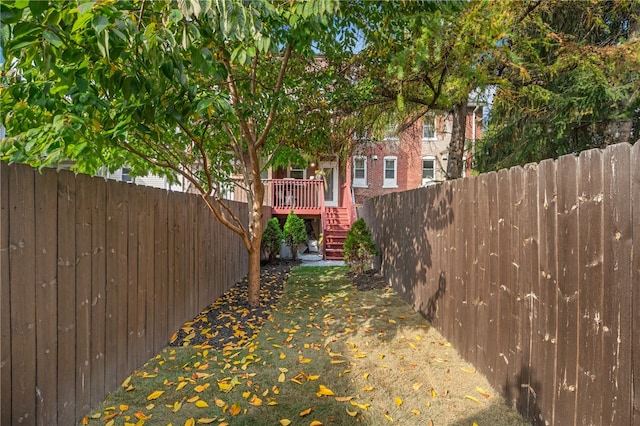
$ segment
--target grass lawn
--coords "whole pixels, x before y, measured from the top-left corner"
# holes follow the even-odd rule
[[[90,425],[191,425],[202,424],[225,425],[388,425],[392,423],[404,425],[528,425],[518,414],[507,408],[482,376],[460,359],[455,350],[419,315],[390,289],[356,291],[346,275],[347,267],[295,267],[284,287],[284,293],[259,333],[241,347],[226,347],[221,350],[203,347],[168,347],[128,378],[119,390],[83,420]]]

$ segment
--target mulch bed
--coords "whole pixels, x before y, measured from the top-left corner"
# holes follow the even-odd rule
[[[247,302],[247,291],[248,283],[246,278],[238,283],[209,306],[193,320],[186,323],[172,336],[169,346],[181,346],[202,345],[220,349],[228,345],[242,345],[258,332],[282,294],[284,285],[289,276],[291,267],[300,263],[292,261],[279,261],[261,266],[261,285],[260,304],[256,307],[249,306]]]
[[[280,260],[275,262],[262,265],[261,270],[261,286],[260,305],[256,307],[249,306],[246,298],[248,283],[246,278],[238,283],[209,306],[194,319],[184,324],[172,337],[169,346],[187,346],[200,345],[220,349],[228,345],[235,346],[244,344],[258,332],[267,319],[271,310],[275,307],[283,291],[284,285],[288,279],[292,266],[299,265],[299,261]],[[388,287],[378,270],[369,270],[359,275],[351,273],[347,274],[358,291],[365,291]]]

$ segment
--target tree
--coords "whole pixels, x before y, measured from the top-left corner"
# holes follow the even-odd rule
[[[488,129],[478,146],[476,161],[479,171],[488,171],[542,160],[622,141],[634,142],[640,135],[640,41],[638,34],[640,3],[621,0],[601,2],[563,1],[544,1],[504,39],[511,53],[501,68],[496,69],[502,80],[495,97]]]
[[[290,247],[293,259],[296,260],[298,255],[297,246],[307,242],[308,238],[304,220],[291,211],[288,215],[283,228],[283,234],[286,244]]]
[[[9,137],[2,143],[2,159],[42,166],[53,165],[63,159],[75,159],[77,170],[91,173],[104,166],[114,169],[126,164],[137,174],[151,172],[172,177],[183,176],[200,195],[214,216],[241,238],[249,254],[248,301],[253,307],[259,303],[260,275],[260,251],[264,189],[260,175],[265,168],[277,162],[289,143],[274,125],[284,116],[295,117],[296,103],[306,97],[311,86],[301,85],[317,50],[340,49],[336,27],[338,3],[331,0],[315,0],[306,2],[221,0],[141,1],[109,2],[70,1],[2,2],[2,45],[6,59],[2,77],[1,109]],[[249,219],[235,216],[221,195],[225,185],[232,183],[248,191]],[[241,181],[230,181],[230,176],[239,172]]]
[[[269,261],[271,262],[275,260],[276,256],[280,251],[283,238],[283,234],[279,224],[279,220],[276,218],[271,218],[268,222],[262,236],[262,249],[268,256]]]
[[[344,259],[347,264],[352,265],[356,274],[362,274],[364,268],[367,264],[371,264],[372,259],[379,253],[372,238],[370,230],[363,218],[358,218],[354,223],[348,232],[344,244]]]
[[[395,0],[383,3],[355,2],[347,12],[355,16],[354,23],[360,30],[364,39],[364,47],[358,58],[359,79],[369,89],[369,102],[363,115],[368,116],[379,134],[385,130],[389,122],[403,123],[398,130],[402,130],[432,111],[450,112],[453,118],[452,136],[448,156],[447,176],[452,180],[462,175],[462,161],[465,144],[466,106],[471,92],[495,82],[492,67],[496,57],[502,56],[500,41],[514,20],[508,6],[498,2],[459,1],[441,2]]]

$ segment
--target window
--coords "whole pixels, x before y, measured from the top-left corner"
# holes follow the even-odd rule
[[[293,165],[289,170],[289,178],[298,179],[306,179],[306,174],[307,170],[301,166],[297,166]]]
[[[127,167],[123,167],[121,170],[121,181],[124,182],[132,182],[132,179],[130,174],[131,170],[131,169]]]
[[[367,164],[365,156],[355,156],[353,160],[353,187],[367,187]]]
[[[383,188],[397,188],[397,157],[393,156],[384,157],[384,171]]]
[[[422,183],[424,186],[435,179],[435,157],[431,156],[423,157],[422,162]]]
[[[422,139],[432,140],[436,139],[436,132],[435,117],[433,116],[427,116],[424,118],[423,127],[423,134]]]

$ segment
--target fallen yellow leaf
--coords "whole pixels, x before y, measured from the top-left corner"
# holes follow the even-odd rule
[[[147,396],[147,400],[154,400],[160,397],[164,392],[165,391],[160,390],[156,390]]]
[[[480,387],[476,387],[476,389],[482,396],[486,398],[490,398],[490,396],[484,389]]]
[[[310,423],[310,426],[323,426],[323,423],[321,421],[315,420]]]
[[[469,399],[479,404],[480,404],[480,401],[477,399],[469,395],[465,395],[464,398]]]
[[[285,373],[281,373],[278,378],[278,382],[282,383],[286,381],[286,378]]]
[[[194,396],[187,399],[188,404],[189,403],[193,403],[197,401],[200,397],[197,395]]]
[[[393,422],[393,420],[391,416],[387,413],[385,413],[384,416],[388,421]]]
[[[202,392],[207,389],[210,385],[210,383],[204,383],[206,384],[199,385],[194,388],[194,391],[199,393]]]
[[[185,381],[183,381],[179,383],[178,384],[176,388],[177,391],[178,389],[178,391],[185,387],[189,382]]]
[[[311,407],[304,410],[299,413],[299,416],[302,417],[306,416],[310,414],[312,410],[312,408]]]
[[[242,410],[240,404],[236,403],[234,403],[230,408],[229,413],[233,416],[237,416]]]
[[[218,419],[216,418],[201,418],[197,420],[197,424],[210,424],[216,421]]]
[[[413,385],[413,389],[414,391],[418,391],[423,384],[424,383],[414,383]]]
[[[279,420],[279,423],[283,426],[289,426],[291,424],[291,420],[287,419],[283,419]]]
[[[394,401],[395,401],[396,406],[401,406],[403,404],[403,400],[401,398],[397,397],[396,397]]]
[[[195,424],[195,420],[194,418],[190,418],[186,420],[184,426],[194,426]]]
[[[375,388],[371,386],[366,386],[368,387],[363,387],[362,390],[365,391],[371,391]]]
[[[209,407],[208,403],[206,401],[202,400],[197,400],[195,403],[196,407],[201,408],[205,408]]]
[[[350,396],[338,397],[336,395],[335,400],[338,402],[347,402],[349,401],[354,398]]]
[[[411,412],[415,415],[419,415],[422,413],[419,410],[415,409],[411,410]]]
[[[325,386],[324,385],[320,385],[319,388],[319,392],[318,390],[317,395],[318,397],[325,396],[334,396],[334,392]]]
[[[358,414],[358,411],[357,410],[351,411],[347,408],[346,411],[349,416],[354,417]]]
[[[252,400],[251,398],[250,404],[254,406],[261,406],[263,405],[263,401],[258,397],[255,395],[253,395]]]
[[[430,392],[431,394],[432,399],[435,399],[436,395],[437,396],[436,392],[434,388],[431,388]]]
[[[215,405],[220,408],[224,407],[227,404],[224,401],[218,398],[217,397],[214,401]]]
[[[176,401],[173,405],[172,412],[175,413],[180,410],[182,406],[182,402],[180,401]]]

